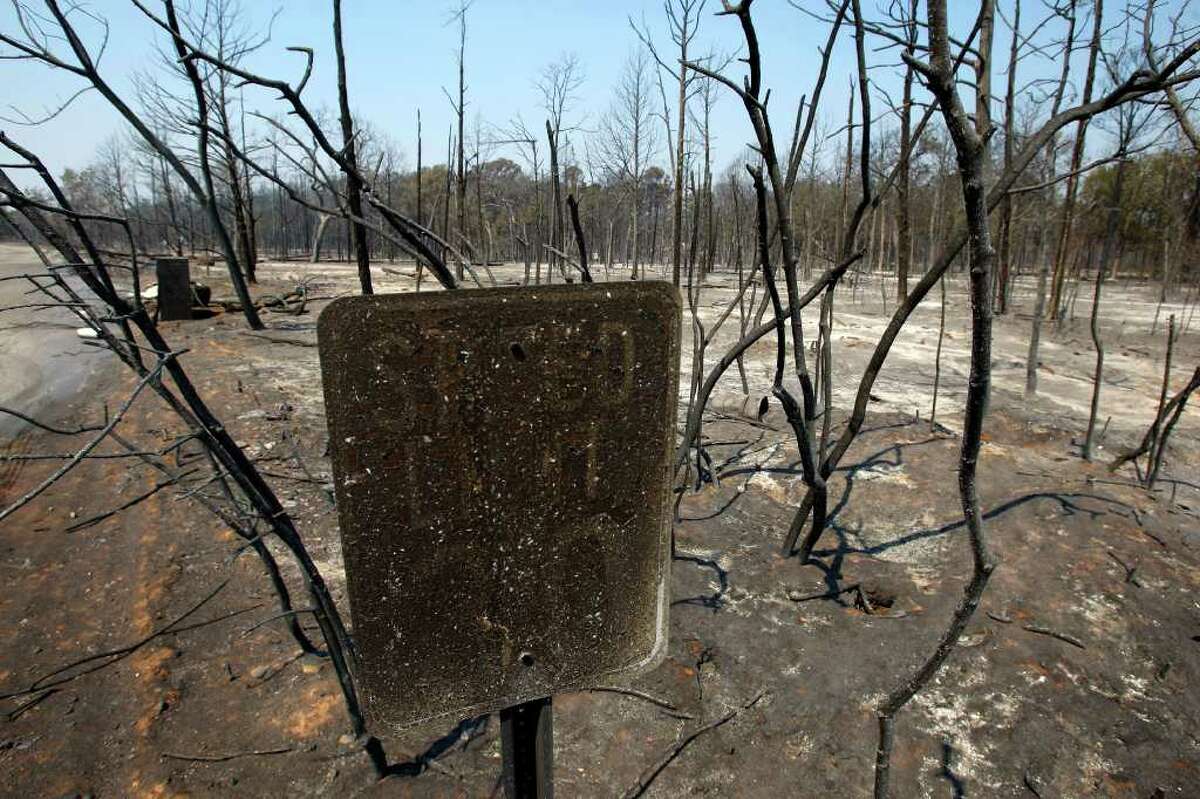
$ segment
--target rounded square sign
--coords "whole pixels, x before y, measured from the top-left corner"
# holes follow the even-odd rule
[[[319,318],[318,333],[336,493],[353,626],[355,678],[370,722],[375,729],[397,728],[444,715],[468,717],[564,690],[600,684],[651,668],[665,653],[668,602],[670,467],[675,435],[680,328],[678,291],[666,283],[619,283],[349,297],[332,302]]]

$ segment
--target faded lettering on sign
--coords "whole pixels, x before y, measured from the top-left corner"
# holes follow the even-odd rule
[[[347,298],[331,304],[319,321],[319,338],[340,521],[362,693],[373,724],[398,726],[445,714],[469,715],[643,668],[661,653],[666,615],[668,475],[677,390],[679,307],[675,289],[664,284],[641,283],[473,291]]]

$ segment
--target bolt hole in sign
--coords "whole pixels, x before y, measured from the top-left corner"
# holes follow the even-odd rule
[[[441,716],[466,717],[639,674],[660,662],[665,653],[668,603],[670,470],[677,400],[681,310],[676,289],[666,283],[640,282],[347,297],[331,303],[319,317],[318,336],[339,519],[356,653],[353,666],[369,722],[376,731],[401,728]]]

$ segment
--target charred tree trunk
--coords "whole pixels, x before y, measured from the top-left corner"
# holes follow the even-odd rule
[[[1046,313],[1046,300],[1052,278],[1050,265],[1047,259],[1047,225],[1044,219],[1040,225],[1041,233],[1038,263],[1039,272],[1034,316],[1032,321],[1029,351],[1027,356],[1025,393],[1028,398],[1037,393],[1037,374],[1041,329]],[[1052,101],[1051,114],[1056,116],[1062,103],[1070,71],[1071,58],[1063,58],[1059,81]],[[1076,24],[1076,0],[1069,0],[1065,13],[1068,25],[1063,52],[1070,53],[1073,47]],[[1057,132],[1049,138],[1047,152],[1052,155],[1047,159],[1050,182],[1053,182],[1056,162],[1053,156],[1057,147]],[[1087,118],[1082,118],[1078,124],[1081,128],[1086,124]],[[1094,59],[1089,66],[1089,71],[1094,65]],[[1070,192],[1072,184],[1067,183]],[[1054,255],[1057,261],[1057,247]],[[1076,133],[1082,135],[1082,129]]]
[[[245,277],[250,284],[257,283],[252,252],[251,235],[247,225],[249,215],[246,209],[242,180],[236,156],[227,142],[224,148],[223,157],[227,173],[227,181],[229,185],[235,236],[237,241]],[[228,125],[226,112],[223,110],[219,113],[226,137],[231,135]]]
[[[681,268],[683,221],[683,207],[685,152],[685,141],[687,90],[687,72],[686,68],[689,33],[688,29],[689,17],[685,14],[683,18],[682,36],[680,42],[680,61],[678,87],[678,120],[676,133],[674,181],[672,279],[673,284],[678,287],[681,281]]]
[[[421,113],[418,108],[417,115],[417,154],[415,184],[416,200],[416,218],[419,223],[424,224],[423,208],[422,181],[423,170],[422,159],[422,149],[423,143],[422,132]]]
[[[1078,174],[1082,163],[1089,118],[1084,118],[1078,122],[1068,174],[1064,199],[1060,214],[1058,243],[1055,253],[1054,266],[1051,284],[1050,312],[1055,320],[1060,320],[1065,309],[1064,296],[1065,281],[1078,187]],[[1091,102],[1097,62],[1099,56],[1102,34],[1103,0],[1094,0],[1093,17],[1093,32],[1089,50],[1088,66],[1083,91],[1083,103]]]
[[[552,186],[551,233],[551,247],[562,250],[565,233],[562,204],[561,180],[559,169],[559,158],[558,135],[551,125],[547,119],[545,125],[550,152],[550,173]],[[552,282],[553,266],[560,263],[552,248],[548,261],[549,268],[547,272],[548,282]]]
[[[897,194],[897,274],[896,297],[898,302],[903,302],[908,293],[908,278],[910,270],[913,245],[911,214],[910,181],[912,145],[911,114],[914,76],[912,67],[907,67],[905,73],[900,125],[900,138],[899,171],[896,184]],[[918,0],[910,0],[909,14],[910,20],[907,29],[909,45],[907,51],[912,54],[916,42],[917,32],[916,19]]]
[[[1043,228],[1037,257],[1038,263],[1038,274],[1032,319],[1030,341],[1027,355],[1025,389],[1026,398],[1036,395],[1038,386],[1038,375],[1040,338],[1042,326],[1044,320],[1050,267],[1046,251],[1046,232]]]
[[[886,698],[878,710],[879,740],[876,762],[875,799],[887,799],[890,795],[889,778],[895,715],[934,678],[955,647],[961,635],[976,610],[996,564],[988,548],[976,486],[976,473],[990,386],[992,270],[996,258],[990,238],[984,163],[989,129],[972,127],[958,94],[950,54],[945,0],[928,0],[930,64],[923,64],[908,56],[905,60],[923,73],[938,103],[957,153],[968,230],[972,325],[971,358],[958,479],[960,496],[971,547],[973,565],[972,576],[949,625],[930,657]]]
[[[1117,168],[1113,191],[1107,216],[1107,231],[1096,274],[1090,326],[1091,337],[1096,353],[1096,360],[1089,416],[1082,452],[1083,459],[1091,461],[1102,383],[1104,356],[1104,348],[1099,329],[1099,307],[1105,274],[1116,250],[1118,232],[1121,222],[1121,201],[1126,168],[1126,156],[1122,152]]]
[[[311,246],[310,263],[318,263],[320,259],[321,248],[326,230],[332,217],[328,215],[322,215],[319,219]]]
[[[358,173],[357,148],[348,97],[346,69],[342,30],[341,0],[333,0],[333,27],[337,68],[337,86],[344,159],[351,168],[344,171],[347,189],[349,211],[353,218],[350,222],[350,238],[357,266],[361,292],[368,295],[373,293],[370,265],[369,245],[366,228],[362,221],[364,217],[362,199],[363,185]]]
[[[1019,53],[1020,29],[1020,0],[1014,0],[1012,31],[1005,99],[1004,133],[1005,137],[1003,154],[1005,171],[1011,169],[1013,155],[1015,128],[1014,122],[1016,77]],[[1013,196],[1007,193],[1001,205],[998,266],[995,295],[996,312],[1001,315],[1007,312],[1012,255]]]
[[[165,0],[167,23],[174,37],[175,50],[192,85],[198,119],[198,157],[204,184],[203,189],[197,184],[192,186],[194,195],[205,203],[209,221],[216,233],[222,250],[226,258],[229,275],[247,321],[252,329],[263,328],[239,265],[234,245],[220,216],[212,173],[210,147],[209,106],[202,80],[195,62],[187,57],[187,51],[183,43],[173,0]],[[157,148],[166,158],[168,153],[163,145]],[[116,100],[113,94],[109,102]],[[176,169],[184,169],[180,163]],[[157,137],[150,137],[156,143]]]
[[[464,127],[465,105],[465,63],[466,17],[467,6],[465,4],[459,7],[460,35],[460,42],[458,62],[458,101],[455,108],[457,117],[457,171],[456,176],[457,204],[457,233],[465,241],[467,234],[465,226],[466,200],[465,146]],[[464,276],[464,267],[460,260],[457,269],[457,278],[461,281]],[[454,244],[452,237],[447,237],[447,240]]]

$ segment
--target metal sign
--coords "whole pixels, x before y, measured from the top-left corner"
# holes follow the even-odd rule
[[[188,258],[156,258],[157,296],[158,319],[162,321],[181,320],[191,319],[193,301]]]
[[[677,399],[680,311],[676,289],[664,283],[622,283],[350,297],[335,301],[320,315],[318,332],[335,483],[357,658],[356,675],[369,720],[376,728],[397,728],[444,715],[466,717],[637,673],[656,664],[665,651],[668,602],[670,465]]]

